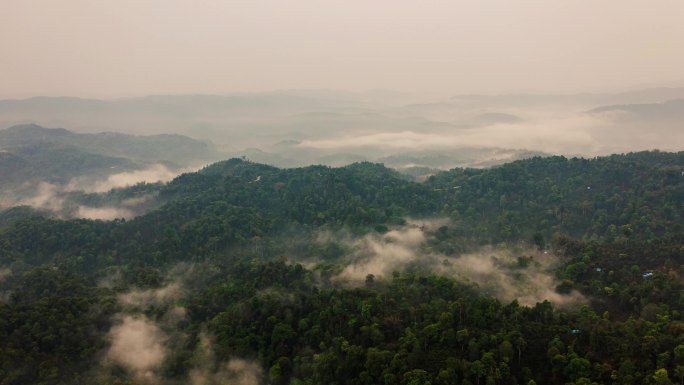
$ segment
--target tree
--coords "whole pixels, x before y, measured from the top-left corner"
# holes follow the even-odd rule
[[[656,370],[652,377],[655,383],[659,385],[666,385],[671,384],[671,382],[669,378],[667,370],[663,368],[661,368]]]

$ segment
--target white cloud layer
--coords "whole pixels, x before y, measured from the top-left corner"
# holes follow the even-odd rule
[[[353,134],[330,138],[305,140],[300,143],[299,147],[323,150],[348,150],[362,148],[373,148],[393,151],[442,150],[454,150],[467,147],[494,147],[543,151],[548,153],[571,155],[579,154],[588,156],[628,151],[636,148],[674,150],[684,141],[684,134],[662,135],[654,135],[648,130],[628,130],[631,126],[621,122],[615,114],[588,114],[575,112],[559,114],[551,114],[543,111],[531,119],[516,123],[501,123],[469,128],[454,128],[447,131],[420,132],[414,131],[386,132],[357,135]]]

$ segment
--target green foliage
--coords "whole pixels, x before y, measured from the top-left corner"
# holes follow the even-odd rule
[[[81,276],[62,272],[51,268],[38,268],[24,273],[12,287],[12,293],[8,301],[0,304],[0,373],[3,384],[53,383],[81,372],[91,365],[97,364],[96,357],[103,346],[102,334],[110,324],[110,317],[113,312],[113,301],[109,292],[92,289],[92,282],[87,282]]]
[[[485,170],[457,169],[432,176],[425,184],[439,191],[456,225],[455,231],[461,239],[494,243],[513,240],[531,240],[542,249],[545,245],[544,240],[562,234],[580,238],[624,239],[634,237],[644,239],[681,232],[684,225],[684,177],[680,174],[684,166],[684,153],[673,154],[654,151],[589,159],[557,157],[536,158],[515,162]]]
[[[682,155],[653,152],[593,159],[537,158],[486,170],[451,170],[421,184],[408,181],[380,165],[363,163],[337,169],[319,166],[284,170],[235,159],[217,163],[196,173],[185,174],[166,185],[144,186],[112,193],[125,200],[129,193],[158,193],[158,209],[129,221],[54,220],[29,213],[9,213],[5,228],[0,229],[0,384],[133,383],[137,380],[120,368],[101,369],[101,358],[109,344],[107,336],[114,314],[123,311],[115,296],[131,289],[155,289],[166,285],[169,270],[180,263],[190,272],[179,302],[186,310],[185,318],[175,327],[184,340],[168,346],[169,354],[160,373],[164,381],[183,384],[198,363],[199,335],[206,332],[214,341],[206,366],[215,368],[235,357],[253,358],[262,366],[264,381],[273,384],[466,384],[667,383],[684,380],[684,235],[683,222],[684,178],[676,170],[682,167]],[[387,280],[369,274],[359,287],[340,287],[334,279],[351,247],[336,239],[335,234],[357,235],[386,232],[403,223],[406,216],[450,215],[452,222],[429,232],[429,252],[453,254],[487,243],[526,244],[561,256],[555,272],[559,293],[581,292],[590,302],[577,308],[558,308],[545,301],[530,307],[497,301],[467,283],[418,270],[400,271]],[[149,319],[162,322],[166,307],[157,305],[141,310]],[[522,256],[510,268],[522,273],[536,264],[535,258]],[[292,256],[319,263],[311,270],[287,258]],[[115,276],[108,290],[97,284]],[[82,196],[83,200],[96,203],[97,196]],[[316,239],[319,234],[334,234],[327,239]]]

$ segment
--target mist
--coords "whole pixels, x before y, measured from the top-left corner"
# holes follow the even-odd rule
[[[10,0],[0,17],[0,42],[10,48],[1,73],[0,128],[26,123],[71,129],[79,133],[180,134],[215,143],[220,150],[206,159],[209,147],[176,145],[171,151],[152,151],[159,161],[198,161],[238,156],[283,167],[323,164],[337,166],[361,160],[378,161],[412,152],[439,154],[441,162],[395,161],[390,167],[482,167],[532,155],[526,152],[588,156],[653,149],[678,151],[684,144],[681,126],[684,95],[682,2],[670,1],[649,2],[606,0],[588,10],[583,2],[550,3],[532,0],[514,4],[503,0],[464,3],[438,0],[426,4],[402,1],[346,2],[325,5],[309,0],[288,4],[267,0],[254,3],[210,2],[199,8],[178,0],[168,0],[161,15],[155,2],[96,3],[74,0],[68,7],[44,1],[27,2]],[[128,182],[114,178],[92,188],[99,192]],[[126,152],[150,160],[150,150]],[[516,151],[499,158],[493,150]],[[472,157],[473,148],[484,151]]]
[[[148,383],[158,383],[158,371],[161,364],[168,353],[166,347],[168,336],[154,323],[143,316],[123,316],[120,323],[112,327],[108,335],[111,345],[107,352],[106,358],[113,363],[120,365],[130,372],[136,380]]]
[[[223,362],[215,358],[213,336],[202,329],[195,337],[183,327],[187,324],[187,311],[182,305],[185,294],[188,292],[187,285],[196,285],[206,271],[207,266],[180,263],[169,268],[165,274],[165,284],[159,287],[143,289],[134,287],[119,293],[116,297],[122,311],[113,316],[113,325],[106,336],[109,344],[103,356],[99,370],[109,371],[115,366],[125,369],[130,378],[140,383],[156,385],[176,385],[180,383],[176,380],[164,378],[160,372],[165,361],[173,358],[173,352],[188,342],[189,338],[198,338],[196,347],[190,360],[190,368],[187,374],[187,380],[181,383],[193,385],[259,385],[263,377],[263,371],[259,364],[251,360],[235,357]],[[100,282],[100,286],[113,288],[122,283],[121,271],[117,271],[106,277]],[[155,314],[154,318],[147,314]]]
[[[125,293],[119,294],[117,298],[120,303],[126,307],[139,308],[144,309],[148,307],[169,303],[180,298],[183,293],[179,282],[173,282],[160,288],[143,290],[139,289],[134,289]]]
[[[23,193],[8,191],[3,191],[2,207],[23,206],[29,206],[40,211],[44,211],[56,217],[65,219],[74,218],[82,218],[108,221],[121,218],[130,219],[144,213],[148,204],[152,203],[154,196],[150,194],[108,202],[103,205],[94,207],[79,203],[79,197],[84,194],[103,194],[115,189],[125,188],[141,183],[152,183],[167,182],[185,170],[172,170],[159,163],[145,169],[113,174],[101,179],[90,177],[76,177],[63,184],[43,181],[22,186],[21,191],[30,191],[30,193]]]
[[[682,360],[681,266],[671,266],[682,257],[684,173],[684,0],[485,0],[475,1],[165,0],[0,0],[0,341],[0,384],[48,383],[152,385],[230,385],[342,383],[632,383],[668,382],[673,375],[684,382]],[[401,218],[409,215],[448,216],[452,218]]]
[[[555,289],[559,282],[553,276],[553,269],[558,263],[557,258],[553,255],[528,251],[525,256],[517,256],[508,250],[485,249],[479,252],[460,256],[454,259],[448,258],[443,260],[440,266],[435,269],[442,274],[467,282],[475,283],[478,288],[484,292],[495,296],[506,303],[516,299],[520,304],[527,306],[533,306],[537,303],[547,300],[560,307],[579,304],[588,302],[586,298],[575,290],[568,294],[559,294]],[[522,258],[527,258],[531,254],[532,259],[524,262]]]
[[[314,149],[330,151],[352,151],[360,149],[393,153],[417,151],[436,152],[458,151],[465,148],[483,148],[494,147],[508,149],[522,149],[539,151],[551,154],[591,156],[639,150],[657,149],[675,151],[680,150],[684,144],[684,134],[672,123],[635,121],[627,112],[618,112],[591,113],[584,111],[555,111],[551,109],[544,111],[507,111],[514,116],[526,116],[517,122],[491,122],[477,126],[459,125],[457,120],[452,129],[422,132],[414,130],[395,132],[385,132],[357,135],[346,133],[333,137],[321,139],[304,140],[297,145],[303,149]]]
[[[373,94],[338,91],[284,91],[247,94],[164,96],[110,100],[96,100],[47,98],[0,102],[0,125],[33,122],[52,127],[65,127],[80,132],[108,131],[141,134],[175,133],[213,142],[217,149],[216,158],[245,157],[253,161],[284,167],[298,167],[313,164],[341,166],[358,161],[381,162],[398,169],[414,166],[447,169],[455,167],[483,167],[541,154],[592,156],[643,150],[679,151],[684,145],[684,135],[679,124],[684,117],[684,108],[679,107],[684,97],[684,88],[660,88],[618,93],[561,95],[555,94],[463,95],[436,98],[417,95],[384,93]],[[142,170],[113,174],[93,182],[91,178],[75,178],[72,188],[100,192],[142,181],[171,179],[176,172],[161,164],[155,164]],[[201,150],[184,155],[186,163],[201,155]],[[174,157],[166,150],[166,158]]]
[[[74,217],[79,218],[84,218],[89,219],[110,221],[111,220],[123,218],[124,219],[129,219],[134,217],[135,215],[133,211],[126,209],[110,207],[98,208],[95,207],[79,206],[75,212]]]
[[[27,198],[13,198],[5,200],[5,207],[18,206],[29,206],[40,211],[46,212],[50,215],[63,219],[80,218],[99,220],[112,220],[120,218],[129,219],[138,215],[142,212],[135,207],[145,201],[138,202],[134,201],[130,204],[124,203],[118,207],[111,206],[99,207],[92,207],[80,204],[74,203],[73,199],[76,193],[82,193],[85,191],[79,190],[74,190],[72,186],[54,184],[46,182],[39,182],[34,191],[34,195]]]
[[[145,311],[149,311],[153,307],[164,305],[170,305],[182,296],[181,284],[174,280],[161,288],[141,289],[134,288],[129,291],[118,294],[117,299],[123,311],[114,316],[114,324],[107,335],[110,345],[107,350],[102,364],[105,369],[115,364],[124,368],[134,380],[148,384],[163,384],[159,372],[163,362],[170,355],[171,347],[187,337],[178,327],[179,323],[185,318],[185,308],[178,306],[170,306],[163,312],[163,317],[153,320],[147,317]],[[110,286],[116,281],[122,279],[120,275],[108,277],[101,283],[105,286]]]
[[[262,370],[257,363],[243,359],[235,358],[230,360],[226,363],[216,365],[213,350],[213,339],[204,332],[199,334],[199,343],[193,359],[196,364],[194,368],[189,372],[189,385],[220,385],[224,384],[235,385],[259,385],[263,376]]]
[[[78,191],[88,193],[101,193],[109,191],[115,188],[119,188],[128,187],[140,183],[167,182],[183,172],[191,171],[190,169],[176,170],[172,170],[161,164],[155,164],[143,169],[107,175],[106,178],[79,177],[71,179],[64,187],[65,191]]]
[[[343,261],[345,266],[333,281],[339,284],[356,286],[361,285],[370,273],[377,279],[386,280],[391,278],[393,272],[416,268],[435,274],[450,277],[462,282],[476,285],[483,293],[494,296],[505,302],[516,300],[523,305],[532,306],[547,299],[559,307],[587,302],[585,297],[575,290],[566,295],[557,293],[555,289],[560,282],[554,277],[554,269],[559,263],[558,258],[550,252],[531,249],[515,252],[506,248],[482,248],[476,252],[457,256],[448,256],[433,252],[429,247],[431,231],[445,224],[446,219],[435,220],[409,220],[407,226],[397,228],[382,234],[370,234],[358,239],[339,237],[350,252]]]

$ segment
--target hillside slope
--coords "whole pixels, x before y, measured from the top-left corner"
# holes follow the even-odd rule
[[[420,184],[409,180],[379,164],[360,163],[340,168],[316,166],[286,170],[236,159],[219,162],[155,188],[161,207],[134,219],[107,221],[45,219],[32,212],[0,231],[0,382],[8,384],[42,383],[169,384],[244,378],[267,384],[355,384],[550,383],[650,383],[655,376],[679,378],[684,341],[682,307],[684,249],[681,210],[684,200],[683,153],[647,152],[591,159],[533,158],[486,170],[459,169],[441,173]],[[137,359],[151,351],[158,357],[142,366],[117,354],[121,351]],[[350,271],[362,276],[361,281],[345,279]],[[380,263],[392,269],[378,271]]]

